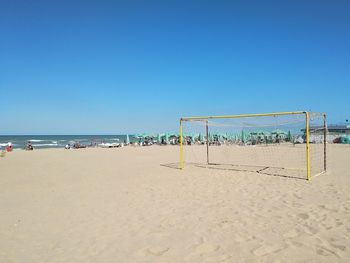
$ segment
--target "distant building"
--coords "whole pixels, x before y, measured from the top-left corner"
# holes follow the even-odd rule
[[[350,134],[350,125],[329,125],[327,128],[327,133],[330,134],[336,134],[341,135],[346,134]],[[323,134],[323,126],[310,126],[309,131],[313,134]],[[305,129],[300,130],[304,133],[305,133]]]
[[[327,142],[333,142],[337,139],[338,139],[344,135],[350,135],[350,125],[329,125],[327,128],[327,136],[326,138]],[[309,131],[310,129],[310,142],[319,142],[323,140],[324,130],[323,126],[310,126]],[[305,129],[300,130],[304,133],[303,137],[305,140]]]
[[[344,134],[350,134],[350,125],[329,125],[328,127],[328,131],[329,133]]]

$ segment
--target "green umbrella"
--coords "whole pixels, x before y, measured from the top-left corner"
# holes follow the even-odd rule
[[[340,143],[345,144],[350,144],[350,136],[344,135],[340,137]]]
[[[212,133],[209,133],[209,141],[213,141],[214,139],[214,137]]]
[[[272,130],[272,134],[285,135],[286,135],[286,132],[282,131],[284,130],[277,129],[273,131]]]
[[[126,143],[127,145],[130,144],[130,141],[128,133],[126,136]]]
[[[167,132],[165,135],[165,140],[166,144],[169,144],[169,135]]]
[[[246,135],[244,131],[242,129],[241,136],[241,140],[244,144],[246,141]]]

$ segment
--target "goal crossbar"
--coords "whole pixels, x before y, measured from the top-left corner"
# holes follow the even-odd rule
[[[201,116],[187,117],[183,117],[179,120],[182,121],[200,120],[215,119],[227,119],[240,118],[259,117],[275,116],[288,115],[305,114],[308,112],[304,111],[293,111],[289,112],[281,112],[254,114],[246,114],[230,115],[226,115],[206,116]]]

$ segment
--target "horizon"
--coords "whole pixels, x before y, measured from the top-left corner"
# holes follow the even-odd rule
[[[144,131],[145,132],[135,133],[119,133],[111,134],[113,133],[107,134],[77,134],[49,134],[51,133],[45,134],[0,134],[0,137],[21,136],[23,137],[28,136],[127,136],[125,135],[133,136],[137,136],[141,134],[146,134],[155,135],[160,134],[171,133],[175,134],[180,132],[177,130],[171,130],[173,131],[167,130],[168,131],[163,130],[165,131],[150,132]],[[345,122],[333,123],[327,123],[327,127],[342,126],[350,126],[350,125],[347,120]],[[317,126],[310,125],[310,128],[314,127],[318,127]],[[205,131],[202,132],[205,133]]]
[[[350,86],[350,36],[347,31],[350,26],[350,1],[333,1],[299,3],[272,1],[263,2],[227,1],[178,1],[174,2],[142,1],[115,2],[105,1],[82,1],[38,2],[17,1],[1,4],[0,29],[0,92],[2,100],[2,109],[0,113],[0,135],[115,135],[177,131],[179,119],[183,116],[240,114],[283,111],[300,109],[317,112],[327,112],[328,124],[346,123],[350,116],[347,94]]]
[[[94,134],[77,134],[79,133],[73,134],[55,134],[51,133],[43,134],[0,134],[1,137],[12,136],[123,136],[127,135],[132,136],[136,136],[140,134],[144,134],[144,133],[153,135],[157,134],[170,133],[177,133],[180,131],[176,130],[158,130],[160,131],[153,132],[149,132],[145,131],[137,133],[119,133],[111,134],[113,133],[105,134],[101,133],[101,134],[96,133]],[[345,121],[346,122],[332,123],[327,122],[327,127],[337,126],[339,125],[350,126],[349,122]],[[311,124],[310,128],[314,127]]]

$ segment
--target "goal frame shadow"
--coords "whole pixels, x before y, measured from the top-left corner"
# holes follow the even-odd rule
[[[282,171],[287,173],[290,172],[295,173],[299,173],[305,175],[306,171],[302,169],[289,168],[281,167],[270,166],[248,165],[241,165],[222,163],[186,163],[186,166],[195,167],[205,169],[210,169],[224,171],[244,172],[253,173],[270,176],[286,178],[293,179],[297,179],[307,181],[306,175],[305,177],[293,175],[288,175],[281,173],[275,171]],[[176,162],[177,163],[172,163],[160,164],[161,166],[166,167],[171,169],[184,170],[180,167],[180,163]],[[276,172],[269,172],[269,170],[273,170]]]

